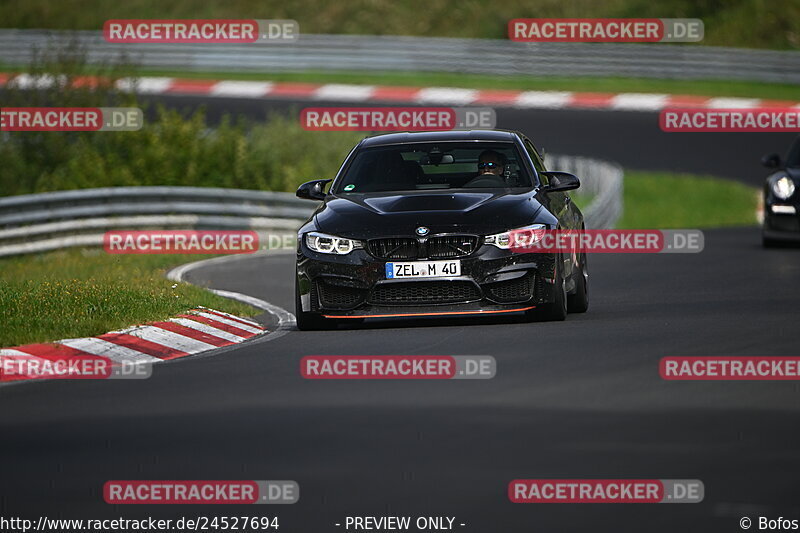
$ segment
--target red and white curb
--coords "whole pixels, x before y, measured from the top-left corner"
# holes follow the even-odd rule
[[[8,359],[42,359],[50,362],[65,361],[75,357],[102,357],[119,364],[157,363],[200,353],[243,342],[263,334],[267,331],[263,326],[251,320],[208,308],[199,307],[189,312],[170,319],[111,332],[95,337],[68,339],[50,343],[31,344],[9,348],[0,349],[0,357]],[[0,381],[17,381],[29,379],[24,375],[4,376]]]
[[[659,111],[669,107],[692,108],[800,108],[800,102],[763,99],[641,93],[608,93],[553,91],[486,90],[444,87],[412,87],[342,84],[321,84],[289,82],[183,79],[170,77],[142,77],[135,80],[126,78],[117,81],[117,87],[122,90],[136,90],[137,93],[236,98],[293,99],[363,103],[368,102],[463,106],[472,105],[537,109],[589,109],[619,111]],[[36,88],[45,87],[53,83],[53,78],[23,74],[0,73],[0,86],[11,85],[21,88]],[[90,85],[97,82],[93,77],[82,77],[76,80],[76,85]]]

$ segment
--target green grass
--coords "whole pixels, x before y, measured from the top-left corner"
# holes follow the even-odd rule
[[[176,284],[163,276],[166,268],[202,258],[195,255],[110,255],[99,249],[71,250],[0,259],[0,347],[4,347],[69,338],[92,336],[138,324],[169,318],[199,305],[243,316],[252,316],[261,312],[255,308],[217,296],[203,289],[184,283]]]
[[[108,18],[217,18],[294,19],[299,22],[301,33],[326,33],[505,38],[508,20],[513,18],[602,17],[641,17],[702,18],[705,24],[705,38],[702,44],[731,46],[788,49],[800,49],[800,3],[794,0],[592,0],[507,0],[500,2],[489,0],[352,0],[345,2],[324,2],[320,0],[227,0],[223,2],[201,2],[189,0],[127,0],[123,2],[100,0],[4,0],[0,5],[0,23],[3,27],[38,28],[99,29]]]
[[[569,194],[571,199],[578,208],[584,211],[591,203],[595,199],[595,195],[593,194],[584,193],[579,190],[575,191],[571,191]]]
[[[758,200],[758,189],[742,184],[713,177],[659,172],[626,171],[624,185],[624,214],[617,227],[623,229],[709,228],[714,227],[756,225],[756,212]]]

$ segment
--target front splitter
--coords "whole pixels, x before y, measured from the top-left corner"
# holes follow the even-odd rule
[[[397,318],[441,316],[485,315],[490,314],[513,313],[522,312],[534,309],[536,306],[509,309],[484,309],[461,311],[425,312],[403,313],[383,313],[360,315],[322,315],[326,318],[335,319],[354,319],[377,318]]]

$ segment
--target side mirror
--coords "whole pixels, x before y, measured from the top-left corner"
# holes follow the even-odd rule
[[[775,153],[769,154],[762,157],[761,162],[764,167],[771,168],[779,168],[781,165],[781,159],[779,155]]]
[[[321,201],[325,199],[324,185],[333,180],[329,179],[323,179],[321,180],[316,180],[304,183],[297,189],[296,194],[298,198]]]
[[[578,178],[572,174],[566,172],[556,171],[543,172],[549,179],[549,185],[543,189],[548,192],[565,191],[576,189],[580,187],[580,182]]]

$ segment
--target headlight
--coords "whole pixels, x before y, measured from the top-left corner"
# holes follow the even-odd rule
[[[785,200],[792,196],[795,190],[795,185],[792,179],[785,175],[772,181],[772,190],[775,196],[781,200]]]
[[[361,241],[343,238],[331,235],[315,232],[310,232],[305,234],[305,241],[307,246],[312,250],[316,252],[330,254],[345,255],[356,249],[364,248]]]
[[[535,224],[526,227],[510,230],[505,232],[487,236],[484,239],[484,244],[492,245],[502,249],[519,248],[523,248],[541,240],[547,227],[545,224]]]

